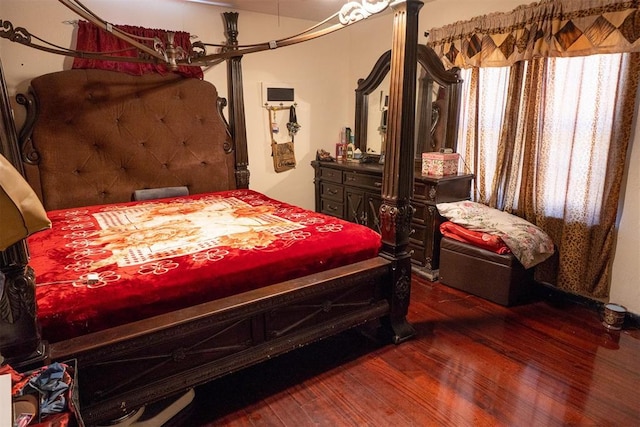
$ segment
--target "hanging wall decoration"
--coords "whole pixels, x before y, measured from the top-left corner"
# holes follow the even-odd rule
[[[295,168],[296,164],[294,145],[294,138],[301,126],[297,122],[295,104],[289,107],[279,106],[280,107],[270,106],[266,107],[269,113],[269,126],[271,138],[271,144],[274,169],[278,173]],[[276,118],[277,111],[285,110],[289,109],[289,121],[286,126],[292,141],[284,142],[276,142],[275,135],[279,133],[279,127]]]

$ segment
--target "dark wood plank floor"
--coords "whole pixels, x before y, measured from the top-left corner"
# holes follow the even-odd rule
[[[640,329],[628,324],[622,332],[609,332],[601,324],[600,314],[595,308],[564,300],[538,297],[528,304],[511,308],[506,308],[444,286],[414,278],[409,318],[417,331],[417,338],[397,346],[378,342],[371,336],[371,327],[345,333],[224,378],[197,389],[196,400],[171,424],[185,426],[417,426],[441,425],[470,426],[549,426],[572,425],[597,426],[640,426]]]

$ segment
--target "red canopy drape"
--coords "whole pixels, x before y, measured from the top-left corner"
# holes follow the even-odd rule
[[[76,47],[78,51],[106,53],[112,56],[133,57],[138,57],[138,51],[123,40],[87,21],[79,21]],[[164,74],[171,72],[165,64],[160,64],[136,62],[110,61],[82,58],[75,58],[71,68],[92,69],[100,69],[123,72],[135,75],[140,75],[153,72]],[[167,39],[167,30],[154,29],[125,25],[115,25],[115,27],[131,35],[149,38],[157,37],[165,44]],[[190,53],[191,49],[190,34],[182,31],[175,31],[174,45]],[[187,77],[203,78],[203,72],[201,68],[196,66],[187,66],[181,65],[177,72]],[[143,43],[147,43],[152,46],[151,42],[139,41]]]

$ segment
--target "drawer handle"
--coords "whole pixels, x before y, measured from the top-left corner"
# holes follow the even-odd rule
[[[329,205],[328,207],[331,211],[335,211],[338,209],[336,208],[338,207]]]
[[[328,193],[332,195],[334,195],[338,194],[338,191],[334,189],[328,189],[327,192]]]
[[[355,181],[356,179],[356,178],[352,176],[348,176],[347,179],[349,181]]]
[[[382,182],[375,182],[374,185],[376,187],[382,187]]]

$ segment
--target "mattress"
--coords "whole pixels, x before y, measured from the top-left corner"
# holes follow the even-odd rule
[[[381,244],[380,235],[368,228],[278,201],[251,190],[234,190],[174,198],[59,210],[47,212],[53,224],[51,229],[31,236],[28,241],[31,256],[30,265],[35,269],[38,316],[44,339],[54,342],[134,321],[374,257],[378,254]]]

